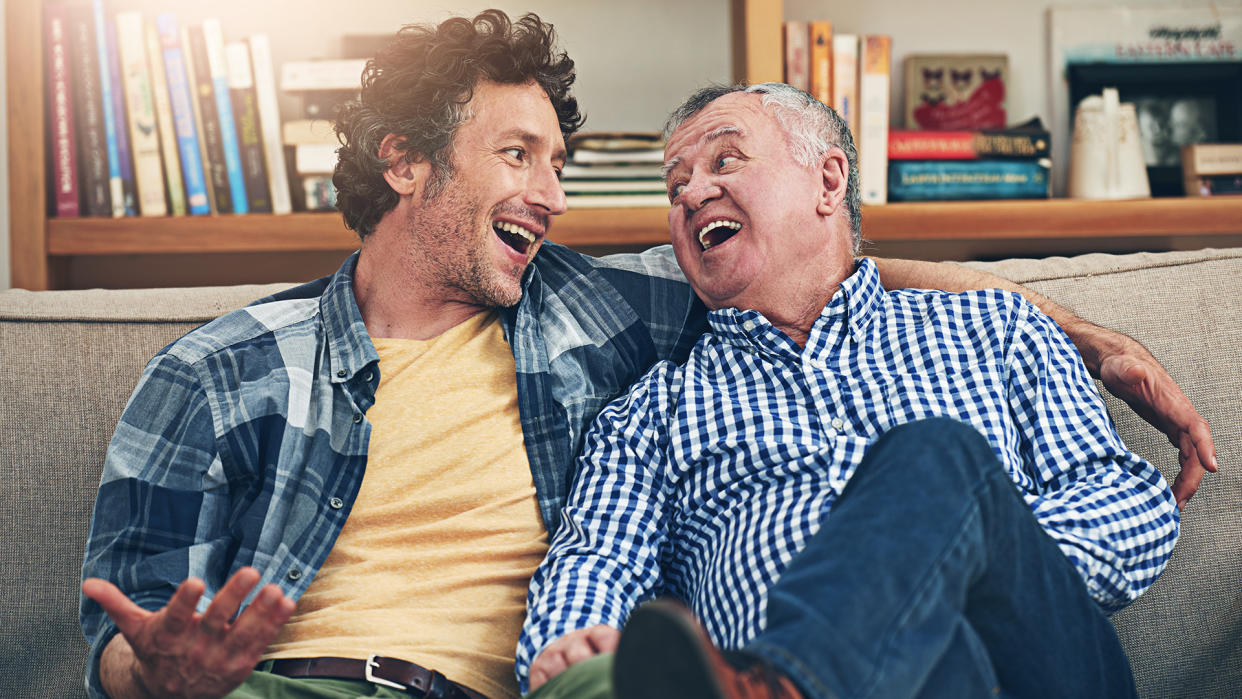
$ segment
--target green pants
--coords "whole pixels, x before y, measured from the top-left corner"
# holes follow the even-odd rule
[[[372,697],[390,699],[408,699],[411,695],[402,691],[360,680],[347,680],[290,678],[261,671],[254,671],[245,683],[228,695],[226,699],[354,699],[358,697]],[[589,659],[570,668],[536,690],[526,695],[525,699],[612,699],[612,654],[606,654]]]

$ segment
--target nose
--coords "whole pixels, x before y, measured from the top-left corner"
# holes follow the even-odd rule
[[[709,202],[718,198],[722,195],[722,190],[713,177],[708,173],[704,173],[696,170],[685,184],[678,199],[689,211],[696,211]]]
[[[559,215],[567,211],[567,203],[564,191],[553,167],[549,165],[534,169],[527,187],[526,200],[527,204],[544,209],[551,215]]]

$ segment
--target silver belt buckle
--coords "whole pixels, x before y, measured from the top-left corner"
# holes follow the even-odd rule
[[[371,653],[368,657],[365,663],[364,676],[366,680],[372,683],[404,691],[408,689],[406,686],[374,675],[373,670],[379,667],[377,659],[377,654]]]

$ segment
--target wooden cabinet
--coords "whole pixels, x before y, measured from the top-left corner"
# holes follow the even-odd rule
[[[345,253],[357,247],[357,238],[335,213],[217,215],[201,217],[49,219],[46,215],[41,3],[15,0],[5,3],[8,77],[11,270],[13,287],[32,289],[67,288],[86,284],[74,272],[77,262],[106,260],[108,265],[150,266],[152,258],[193,265],[195,256],[209,255],[213,265],[229,266],[233,261],[309,252]],[[1223,244],[1242,244],[1242,198],[1166,199],[1124,202],[1038,201],[892,204],[864,209],[864,232],[871,253],[940,259],[1006,255],[1037,255],[1059,252],[1176,247],[1177,239],[1198,246],[1219,240]],[[636,250],[668,241],[664,209],[586,209],[572,211],[554,221],[551,239],[592,252]],[[731,0],[734,79],[755,82],[780,79],[782,3],[770,0]]]

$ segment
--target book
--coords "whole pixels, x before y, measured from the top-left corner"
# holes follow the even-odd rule
[[[566,164],[562,171],[562,180],[579,179],[663,179],[662,165],[652,164],[631,165],[623,164],[616,165],[600,164],[591,164],[585,165],[570,162]]]
[[[912,54],[905,58],[905,128],[910,129],[947,130],[975,130],[1004,128],[1007,118],[1008,57],[1003,54]]]
[[[183,29],[183,44],[186,48],[185,59],[187,75],[195,97],[194,101],[196,121],[200,128],[200,143],[206,175],[205,179],[213,213],[233,213],[233,204],[218,112],[202,26],[197,25]]]
[[[187,214],[186,192],[184,186],[176,130],[166,76],[167,72],[163,59],[163,52],[159,36],[154,24],[144,21],[144,36],[151,81],[151,86],[157,121],[168,211],[171,215],[182,216]]]
[[[330,174],[334,172],[337,160],[336,150],[340,147],[339,144],[302,144],[293,146],[295,172],[300,175]]]
[[[1187,196],[1195,197],[1225,195],[1242,195],[1242,174],[1224,174],[1220,175],[1209,175],[1186,178],[1185,183],[1185,192]]]
[[[246,192],[240,149],[230,93],[228,68],[221,28],[218,19],[206,19],[201,26],[208,67],[219,124],[220,137],[233,213],[242,214],[249,212],[249,203]]]
[[[831,106],[833,98],[833,70],[832,65],[833,39],[832,24],[827,21],[811,21],[809,25],[809,66],[810,70],[809,91],[812,95],[825,104]]]
[[[75,119],[79,189],[82,194],[82,214],[89,216],[112,216],[113,210],[107,144],[100,87],[99,54],[95,46],[94,16],[92,7],[84,4],[71,4],[68,11],[69,47],[73,91],[73,108]]]
[[[117,32],[115,20],[107,20],[106,33],[108,69],[112,86],[112,112],[117,123],[116,134],[116,144],[121,182],[122,202],[125,216],[137,216],[139,212],[138,197],[132,148],[128,125],[129,123],[119,49],[117,45]]]
[[[307,118],[333,118],[340,104],[356,97],[361,87],[361,76],[366,64],[366,59],[323,59],[286,62],[282,65],[280,87],[282,91],[299,94],[302,98],[303,116]]]
[[[1240,192],[1235,186],[1237,180],[1242,177],[1242,144],[1196,144],[1183,146],[1181,150],[1182,170],[1184,191],[1187,196],[1207,196],[1217,194],[1235,194]]]
[[[49,208],[52,215],[63,218],[80,216],[80,210],[73,102],[73,80],[69,55],[68,9],[64,2],[54,1],[44,5],[46,93],[46,108],[49,119],[48,130],[50,167]]]
[[[322,144],[341,145],[335,133],[333,122],[326,119],[295,119],[284,122],[281,126],[281,140],[286,145]]]
[[[275,80],[269,41],[265,34],[256,34],[247,38],[246,42],[250,49],[259,117],[260,135],[263,145],[273,213],[286,214],[292,211],[292,198],[283,148],[280,137],[281,121],[276,93]]]
[[[858,36],[851,34],[834,34],[833,39],[833,95],[831,105],[848,126],[856,142],[858,135],[858,113],[857,96],[858,74]]]
[[[165,74],[177,141],[177,147],[185,193],[188,213],[192,215],[203,215],[211,213],[211,203],[195,111],[196,101],[188,74],[182,32],[173,13],[165,13],[157,16],[156,25],[162,50]]]
[[[322,175],[310,175],[301,177],[303,202],[303,208],[308,211],[322,211],[336,209],[336,190],[333,184],[331,175],[324,174]]]
[[[667,189],[663,180],[657,179],[608,179],[598,180],[576,179],[562,179],[562,187],[566,195],[582,193],[587,194],[596,193],[657,194],[666,195]]]
[[[889,179],[887,173],[888,159],[889,89],[891,81],[891,37],[884,35],[865,35],[860,38],[859,111],[859,125],[857,141],[861,200],[863,204],[883,204],[887,199],[886,189]]]
[[[566,195],[568,209],[599,208],[669,208],[669,201],[667,193],[653,194],[582,194]]]
[[[142,216],[167,216],[162,158],[155,106],[146,54],[146,45],[143,16],[139,11],[127,11],[116,15],[117,42],[124,74],[123,85],[117,87],[125,92],[128,117],[127,127],[134,159],[134,175],[138,188],[138,208]]]
[[[1007,160],[901,160],[890,162],[888,170],[888,201],[934,201],[953,200],[1046,198],[1050,195],[1049,159]]]
[[[234,113],[238,143],[249,211],[270,213],[272,209],[262,141],[259,130],[257,100],[250,61],[249,47],[243,42],[232,42],[224,46],[228,70],[228,86]]]
[[[664,161],[663,147],[655,149],[629,150],[613,150],[609,151],[585,149],[575,150],[570,161],[579,164],[620,164],[624,163],[641,164],[655,164],[662,165]]]
[[[809,47],[810,31],[807,21],[785,21],[782,26],[783,54],[783,77],[785,83],[804,91],[809,91],[810,87]]]
[[[1004,129],[973,131],[937,131],[894,129],[890,130],[888,156],[890,160],[967,160],[985,158],[1049,158],[1051,151],[1049,133],[1037,117],[1027,122]]]
[[[112,217],[121,217],[125,215],[124,189],[121,171],[121,160],[117,141],[118,125],[121,120],[115,112],[113,90],[122,88],[113,85],[108,55],[108,26],[105,15],[104,0],[93,0],[92,6],[95,40],[92,44],[97,54],[96,66],[99,73],[98,84],[102,102],[102,110],[105,138],[106,156],[108,164],[111,213]]]

